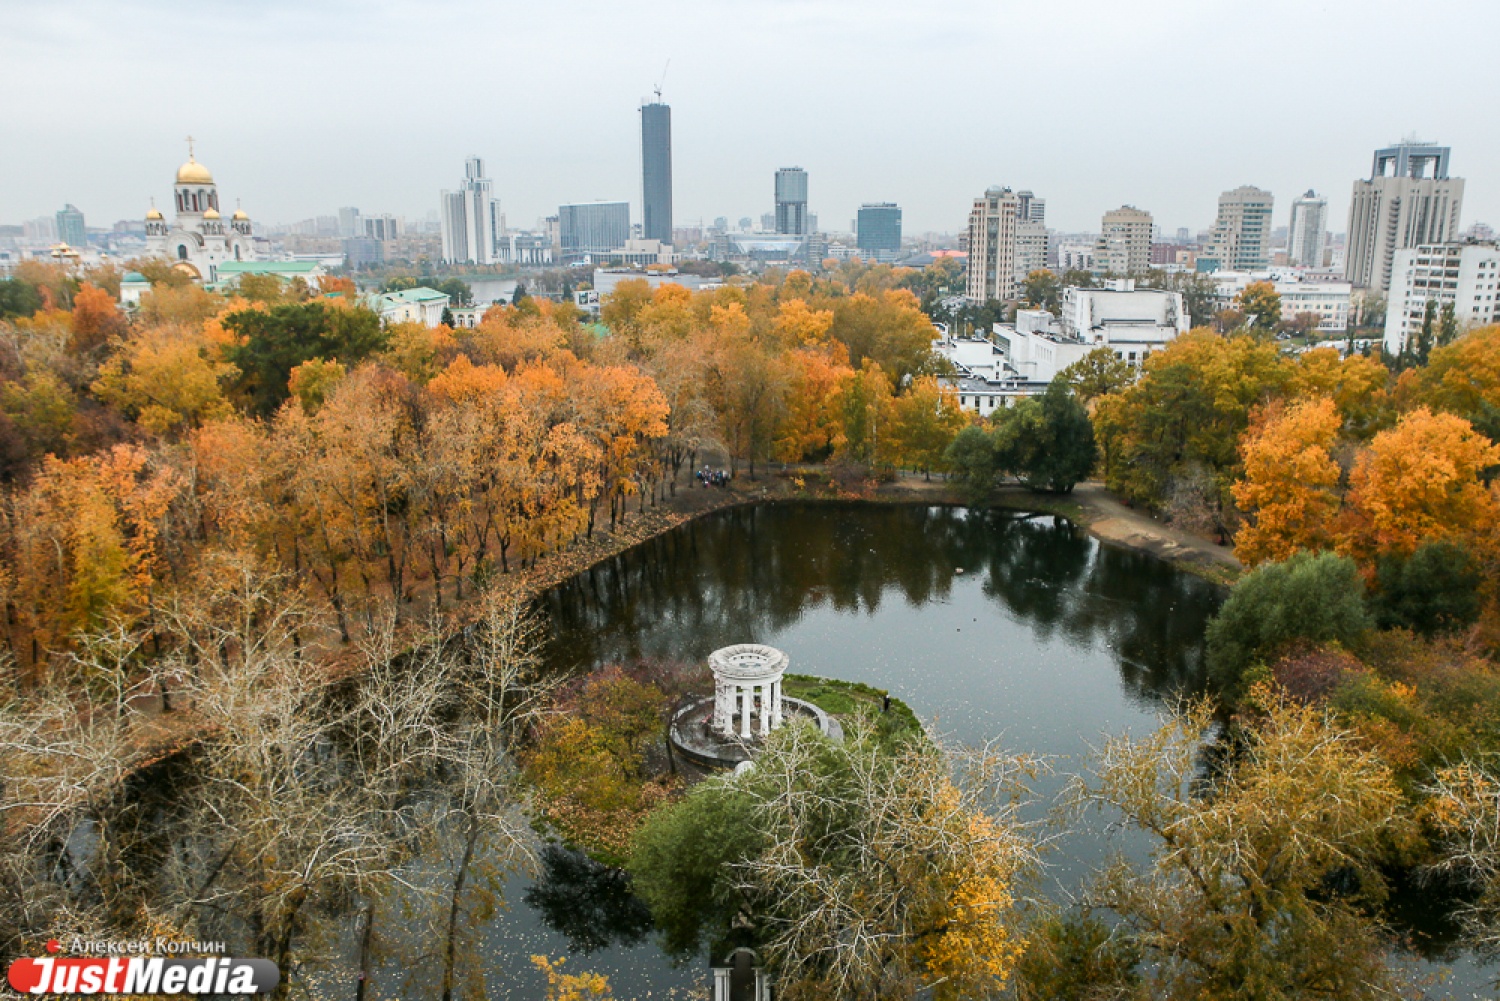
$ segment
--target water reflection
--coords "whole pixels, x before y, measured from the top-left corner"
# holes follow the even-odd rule
[[[817,609],[863,615],[861,630],[907,629],[911,623],[877,615],[885,602],[902,601],[912,609],[951,601],[955,586],[978,576],[983,595],[1005,616],[1026,626],[1038,642],[1111,649],[1122,679],[1137,698],[1153,702],[1170,693],[1202,688],[1201,650],[1204,624],[1221,599],[1217,588],[1143,554],[1101,545],[1071,523],[1051,516],[945,507],[850,505],[778,505],[725,512],[654,540],[579,576],[543,599],[554,629],[548,660],[570,670],[639,657],[699,660],[728,636],[739,642],[768,642]]]
[[[623,871],[596,862],[581,852],[549,843],[541,851],[541,875],[523,893],[523,902],[537,912],[543,923],[566,938],[571,952],[587,955],[613,945],[635,945],[643,941],[653,927],[650,912],[644,903],[630,892],[628,878]]]

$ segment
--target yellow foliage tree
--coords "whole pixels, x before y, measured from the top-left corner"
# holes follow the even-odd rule
[[[220,385],[240,372],[233,364],[213,360],[201,329],[172,326],[144,327],[135,333],[103,367],[92,388],[95,394],[155,433],[164,434],[226,415],[230,408]]]
[[[1319,348],[1303,353],[1291,371],[1288,392],[1294,396],[1324,396],[1332,399],[1347,431],[1361,438],[1372,434],[1394,418],[1391,408],[1392,401],[1386,387],[1391,374],[1377,358],[1352,354],[1345,359],[1333,348]]]
[[[1500,324],[1472,330],[1452,343],[1432,350],[1427,367],[1415,371],[1416,402],[1473,419],[1484,413],[1486,406],[1500,418]]]
[[[547,987],[546,1001],[610,1001],[614,996],[606,976],[590,972],[570,974],[561,971],[566,960],[563,956],[554,961],[543,955],[533,955],[530,962],[547,976]]]
[[[1423,407],[1402,416],[1394,428],[1376,435],[1369,448],[1359,456],[1351,474],[1347,501],[1349,514],[1341,549],[1367,564],[1383,554],[1410,555],[1422,543],[1440,538],[1474,539],[1493,529],[1500,512],[1495,495],[1481,478],[1486,469],[1500,463],[1500,448],[1481,436],[1465,419]]]
[[[1341,424],[1333,399],[1318,397],[1283,406],[1274,406],[1262,413],[1243,438],[1240,446],[1245,478],[1231,488],[1237,504],[1250,518],[1235,537],[1235,554],[1249,566],[1268,560],[1280,561],[1300,550],[1318,550],[1332,547],[1334,522],[1340,506],[1338,491],[1340,469],[1331,454]]]

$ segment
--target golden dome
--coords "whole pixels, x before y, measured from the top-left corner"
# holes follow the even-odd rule
[[[190,159],[180,167],[176,176],[176,184],[214,184],[211,173],[205,166],[197,162],[190,153]]]
[[[220,213],[215,209],[210,207],[204,211],[203,216],[205,220],[216,220],[220,218]]]
[[[148,221],[155,221],[164,219],[162,213],[153,205],[145,216]]]
[[[247,213],[241,208],[237,208],[232,217],[232,221],[247,221],[249,218]]]

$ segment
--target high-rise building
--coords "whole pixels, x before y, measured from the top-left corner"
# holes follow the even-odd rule
[[[339,228],[339,235],[344,238],[354,238],[362,235],[361,211],[356,207],[343,207],[338,210]]]
[[[806,235],[809,231],[807,208],[808,202],[808,179],[806,171],[799,167],[778,169],[775,176],[775,232],[779,234]]]
[[[75,248],[85,247],[87,241],[84,214],[70,203],[56,213],[56,224],[59,241]]]
[[[395,240],[400,234],[401,226],[396,217],[389,215],[376,216],[363,218],[363,236],[372,239],[383,241]]]
[[[968,221],[966,297],[971,303],[980,304],[990,300],[1007,300],[1016,298],[1016,233],[1020,204],[1018,196],[1009,188],[991,187],[973,203]]]
[[[1047,268],[1049,244],[1049,237],[1045,224],[1034,219],[1019,218],[1016,227],[1014,263],[1017,283],[1023,282],[1032,272]]]
[[[1045,199],[1038,198],[1029,190],[1017,191],[1018,207],[1018,222],[1035,222],[1045,225]]]
[[[1266,270],[1270,264],[1269,246],[1273,200],[1271,192],[1246,185],[1224,193],[1219,197],[1218,214],[1205,255],[1218,261],[1221,269],[1240,271]]]
[[[866,203],[858,209],[856,224],[856,244],[859,250],[877,255],[884,253],[893,255],[900,251],[902,211],[896,203]]]
[[[1318,268],[1323,266],[1326,237],[1327,200],[1310,188],[1305,194],[1293,201],[1288,241],[1288,257],[1290,265]]]
[[[1458,330],[1500,322],[1500,250],[1492,243],[1464,243],[1450,242],[1395,250],[1385,324],[1385,349],[1392,354],[1400,354],[1419,334],[1431,310],[1434,339],[1445,307],[1451,311]]]
[[[483,160],[475,155],[465,160],[465,176],[459,191],[442,191],[440,215],[443,259],[448,262],[486,264],[495,263],[495,207],[493,202],[491,181],[484,175]]]
[[[1345,275],[1357,287],[1385,291],[1390,288],[1395,253],[1402,249],[1447,242],[1457,238],[1464,183],[1462,178],[1449,178],[1450,148],[1408,140],[1374,152],[1370,179],[1354,181],[1348,220]]]
[[[644,239],[652,239],[669,244],[673,241],[673,220],[670,106],[659,101],[641,106],[641,125],[643,216],[642,235]]]
[[[600,254],[624,247],[630,237],[629,202],[592,202],[560,205],[559,210],[559,235],[561,250],[564,255]]]
[[[1143,273],[1150,268],[1153,227],[1153,220],[1149,212],[1127,205],[1104,213],[1101,220],[1101,234],[1096,244],[1094,259],[1094,270],[1121,276],[1131,276]]]

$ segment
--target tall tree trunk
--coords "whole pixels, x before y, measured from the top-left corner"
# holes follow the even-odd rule
[[[369,949],[373,926],[374,910],[374,904],[371,902],[366,905],[364,912],[364,920],[359,949],[357,967],[357,984],[355,1001],[364,1001],[369,978]]]
[[[452,1001],[457,947],[457,925],[460,913],[461,898],[469,869],[475,852],[481,827],[471,812],[467,820],[468,826],[464,852],[454,882],[447,925],[442,993],[441,1001]]]

